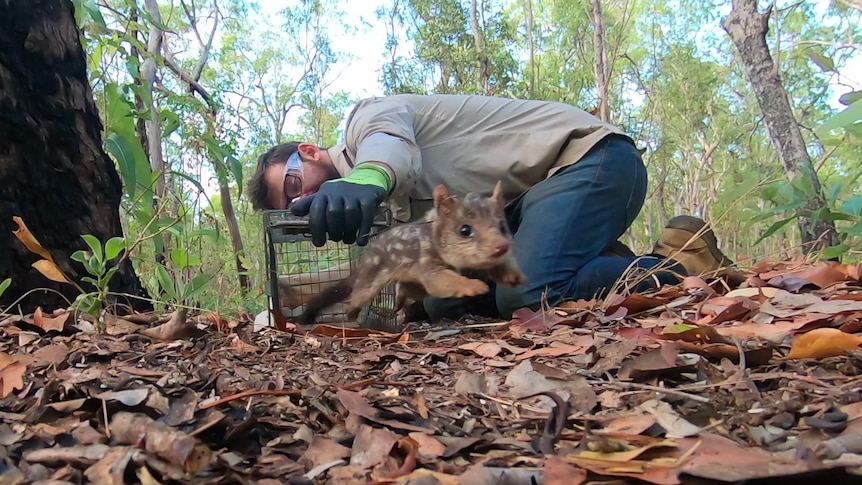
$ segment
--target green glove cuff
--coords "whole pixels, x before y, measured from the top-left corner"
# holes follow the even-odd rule
[[[354,168],[343,180],[347,182],[359,185],[371,185],[379,187],[388,194],[391,189],[391,181],[388,173],[384,168],[371,164],[364,163]]]

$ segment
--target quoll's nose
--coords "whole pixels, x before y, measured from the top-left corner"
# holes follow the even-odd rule
[[[498,257],[504,255],[509,249],[509,244],[505,243],[496,246],[495,250],[493,254],[494,257]]]

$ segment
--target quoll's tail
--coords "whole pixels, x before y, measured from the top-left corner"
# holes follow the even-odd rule
[[[343,301],[349,297],[352,292],[354,276],[351,276],[340,281],[336,284],[327,288],[309,301],[304,311],[297,318],[297,323],[304,325],[310,325],[314,324],[318,315],[323,311],[335,304]]]

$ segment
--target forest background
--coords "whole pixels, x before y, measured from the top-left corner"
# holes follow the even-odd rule
[[[130,256],[145,287],[166,304],[181,301],[224,314],[243,312],[255,314],[266,308],[263,221],[242,193],[260,154],[274,144],[301,139],[329,147],[339,141],[348,109],[362,97],[398,93],[470,93],[562,101],[593,112],[629,132],[643,148],[650,177],[646,206],[623,240],[636,252],[649,251],[665,222],[676,214],[694,214],[712,221],[725,252],[744,265],[760,258],[780,259],[802,254],[801,220],[829,221],[837,230],[818,251],[804,251],[808,257],[859,261],[862,212],[860,149],[862,145],[862,0],[759,2],[760,11],[770,10],[766,40],[820,187],[804,176],[789,179],[790,170],[778,153],[740,54],[723,26],[731,10],[731,1],[574,0],[257,0],[74,0],[96,103],[104,125],[104,148],[114,158],[124,186],[121,216],[128,241],[142,241]]]

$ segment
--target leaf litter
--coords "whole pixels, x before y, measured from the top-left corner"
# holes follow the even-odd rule
[[[603,301],[578,301],[539,311],[520,309],[508,323],[466,319],[458,323],[410,326],[399,334],[322,325],[308,331],[254,330],[251,318],[227,321],[217,314],[191,315],[184,310],[111,319],[106,334],[95,334],[88,316],[39,309],[32,315],[3,315],[0,325],[0,472],[1,483],[392,484],[514,484],[649,483],[662,485],[749,482],[782,479],[781,483],[800,483],[815,476],[839,483],[857,483],[862,472],[862,285],[859,266],[789,262],[755,264],[742,287],[728,291],[695,277],[647,295],[613,295]]]

